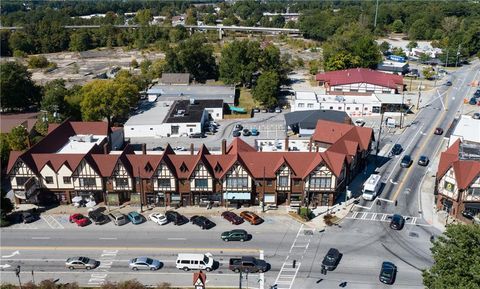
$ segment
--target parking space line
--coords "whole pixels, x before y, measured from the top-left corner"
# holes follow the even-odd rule
[[[360,218],[362,219],[366,219],[368,214],[369,213],[363,213],[362,217]]]
[[[385,219],[386,219],[388,215],[387,214],[383,214],[382,219],[381,217],[381,221],[385,221]]]
[[[352,216],[352,218],[356,218],[356,216],[357,216],[359,212],[354,212]]]
[[[412,220],[411,224],[412,222],[412,224],[416,224],[417,218],[418,217],[413,217]]]
[[[371,220],[375,220],[377,215],[377,213],[372,213],[372,215]]]

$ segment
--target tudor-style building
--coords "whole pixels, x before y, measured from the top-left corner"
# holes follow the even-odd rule
[[[141,152],[135,152],[129,144],[111,144],[112,134],[105,126],[100,130],[90,123],[78,123],[64,122],[51,130],[43,140],[25,152],[12,152],[7,170],[18,202],[37,202],[36,194],[54,196],[58,202],[70,203],[73,197],[93,198],[98,202],[104,201],[111,206],[117,206],[126,202],[134,206],[175,206],[206,205],[212,202],[225,205],[247,204],[252,205],[290,205],[295,206],[307,204],[332,205],[345,188],[349,180],[363,164],[369,152],[374,137],[370,128],[359,128],[346,124],[337,124],[336,129],[329,138],[322,139],[322,133],[316,136],[312,152],[258,152],[239,138],[235,138],[227,149],[226,142],[222,141],[222,152],[211,154],[204,145],[196,153],[176,154],[168,144],[163,153],[148,153],[144,146]],[[319,122],[316,129],[321,129],[324,124]],[[119,150],[108,150],[116,146]],[[334,126],[327,124],[330,131]],[[92,136],[85,134],[92,130]]]
[[[476,143],[465,143],[458,139],[444,152],[442,152],[439,163],[436,178],[435,194],[437,195],[436,200],[436,205],[438,209],[446,212],[454,218],[469,222],[476,216],[480,223],[480,144]]]

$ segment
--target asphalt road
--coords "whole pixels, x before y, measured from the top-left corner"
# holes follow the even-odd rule
[[[24,283],[32,280],[31,270],[36,281],[51,278],[64,282],[77,282],[83,285],[97,285],[102,282],[123,280],[135,278],[148,285],[168,282],[176,286],[191,286],[192,272],[184,272],[174,268],[175,255],[180,252],[211,252],[219,264],[215,271],[207,273],[208,288],[221,287],[238,288],[239,275],[228,270],[226,264],[231,256],[251,255],[265,259],[272,267],[266,274],[252,274],[243,280],[243,288],[267,288],[276,283],[279,289],[334,288],[346,281],[346,288],[422,288],[421,270],[433,264],[430,253],[430,236],[440,233],[422,220],[418,191],[423,177],[428,173],[433,173],[437,168],[419,167],[416,162],[421,154],[431,157],[440,150],[444,137],[432,135],[435,127],[442,127],[446,130],[458,112],[464,96],[471,94],[471,88],[467,85],[474,77],[478,77],[478,61],[450,75],[454,85],[450,87],[440,86],[439,93],[442,97],[432,102],[418,113],[417,117],[402,134],[391,140],[402,144],[405,153],[411,154],[414,162],[409,169],[400,168],[399,163],[402,156],[381,160],[377,169],[385,181],[380,205],[370,202],[361,202],[340,226],[326,228],[325,232],[315,232],[311,235],[305,234],[306,228],[286,216],[265,216],[266,222],[260,226],[240,225],[253,235],[253,240],[244,243],[236,242],[223,243],[219,238],[220,232],[234,228],[219,217],[212,218],[218,225],[206,232],[190,224],[179,227],[168,225],[161,227],[148,223],[136,226],[130,224],[120,227],[109,225],[80,228],[67,223],[56,229],[40,225],[36,226],[1,229],[0,264],[4,270],[0,272],[1,281],[14,283],[18,282],[13,270],[18,265],[22,267],[21,279]],[[128,260],[141,254],[157,258],[164,264],[158,272],[133,272],[128,269]],[[84,255],[101,261],[101,266],[91,271],[69,271],[64,266],[65,258],[76,255]],[[383,285],[377,280],[382,261],[391,261],[399,267],[394,286]],[[325,275],[321,275],[321,261],[330,247],[337,248],[343,255],[338,267]],[[401,231],[390,230],[387,214],[400,213],[411,218]]]

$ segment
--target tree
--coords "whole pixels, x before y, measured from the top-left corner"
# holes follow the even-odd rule
[[[21,151],[27,148],[27,139],[29,134],[27,130],[24,126],[20,125],[11,130],[7,137],[8,142],[11,149],[17,151]]]
[[[197,25],[197,21],[196,12],[192,9],[188,9],[186,15],[185,20],[185,24],[188,25]]]
[[[139,66],[138,61],[136,59],[132,59],[130,63],[130,67],[134,68],[138,68]]]
[[[7,167],[9,155],[11,150],[8,140],[8,134],[0,134],[0,155],[1,159],[0,166],[3,168]]]
[[[428,23],[423,19],[418,19],[411,25],[409,30],[408,33],[409,39],[414,40],[423,40],[428,38],[427,29],[426,31],[425,27],[428,27]]]
[[[395,55],[399,56],[406,57],[406,55],[403,49],[399,47],[395,47],[393,48],[392,49],[392,54]]]
[[[402,21],[403,20],[398,19],[396,20],[392,23],[392,26],[393,32],[397,33],[401,33],[403,30],[404,25]]]
[[[432,267],[423,271],[423,284],[429,289],[470,288],[479,288],[480,284],[480,226],[475,224],[459,224],[447,226],[446,231],[438,239],[434,241],[431,251],[433,256],[434,262]]]
[[[390,44],[386,41],[383,41],[379,46],[379,48],[382,54],[385,55],[387,54],[390,48]]]
[[[0,227],[4,227],[9,225],[9,221],[7,219],[7,214],[14,210],[14,206],[10,199],[6,197],[6,192],[3,190],[1,190],[1,194],[0,205],[1,205],[0,212]],[[3,288],[3,283],[2,286]]]
[[[134,18],[135,22],[143,26],[148,26],[151,21],[153,20],[153,16],[151,10],[149,9],[141,9],[143,10],[138,10],[137,13]]]
[[[273,106],[277,101],[276,97],[278,93],[280,84],[278,74],[274,71],[266,71],[258,78],[256,86],[252,89],[252,95],[255,100],[263,104],[264,106],[269,107]]]
[[[82,31],[74,32],[70,35],[69,50],[79,52],[88,50],[90,48],[90,44],[91,40],[89,35],[88,32],[81,30]]]
[[[432,79],[434,77],[435,73],[435,71],[431,70],[433,69],[429,67],[422,69],[422,73],[425,79]]]
[[[49,64],[49,62],[45,56],[41,55],[39,56],[30,56],[28,59],[28,64],[29,68],[46,68]]]
[[[358,25],[352,25],[354,26],[344,28],[336,32],[334,36],[324,43],[323,48],[325,70],[344,69],[358,67],[375,68],[381,62],[382,58],[381,54],[372,34],[366,29]]]
[[[203,82],[209,79],[216,79],[218,74],[217,67],[213,53],[213,47],[207,43],[206,38],[199,34],[197,34],[192,36],[192,37],[181,42],[175,50],[169,49],[166,54],[164,70],[166,72],[184,73],[188,71],[196,81]]]
[[[259,70],[260,66],[259,60],[261,56],[260,44],[256,41],[251,41],[247,40],[239,41],[236,40],[225,45],[221,53],[221,60],[219,66],[220,77],[225,83],[230,84],[250,85],[252,81],[252,74]]]
[[[53,113],[59,113],[66,116],[67,108],[67,104],[65,101],[65,97],[68,93],[68,90],[65,86],[65,81],[62,79],[57,79],[46,83],[43,89],[43,98],[41,102],[41,109],[47,111],[49,118],[52,116],[56,117]]]
[[[217,16],[215,14],[209,13],[204,16],[203,21],[205,25],[216,25]]]
[[[23,65],[17,62],[2,62],[0,65],[0,97],[3,111],[10,110],[22,110],[38,103],[40,99],[40,90],[31,79],[31,73],[27,71],[27,68]]]
[[[406,47],[411,51],[413,48],[417,48],[418,47],[418,43],[415,41],[410,41],[407,45]]]
[[[129,83],[121,83],[110,80],[93,80],[82,87],[80,92],[82,97],[81,106],[82,118],[87,121],[97,121],[106,118],[109,125],[110,126],[113,120],[117,118],[126,116],[132,103],[138,98],[138,89],[136,86]]]

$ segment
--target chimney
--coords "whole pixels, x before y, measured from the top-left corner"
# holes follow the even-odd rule
[[[142,146],[142,154],[145,155],[146,155],[146,143],[143,143]]]
[[[308,148],[309,146],[309,152],[313,151],[312,150],[312,138],[310,138],[309,144]]]
[[[105,143],[103,146],[103,152],[104,154],[108,154],[108,143]]]
[[[317,145],[316,147],[316,152],[320,151],[319,150],[319,147]]]
[[[27,144],[27,148],[30,149],[31,147],[31,145],[30,136],[27,136],[26,139]]]
[[[225,155],[226,153],[226,139],[223,139],[222,142],[221,147],[221,151],[222,155]]]
[[[286,136],[285,141],[285,151],[289,151],[289,138],[290,137]]]
[[[192,142],[190,145],[190,151],[191,155],[194,155],[194,145]]]

